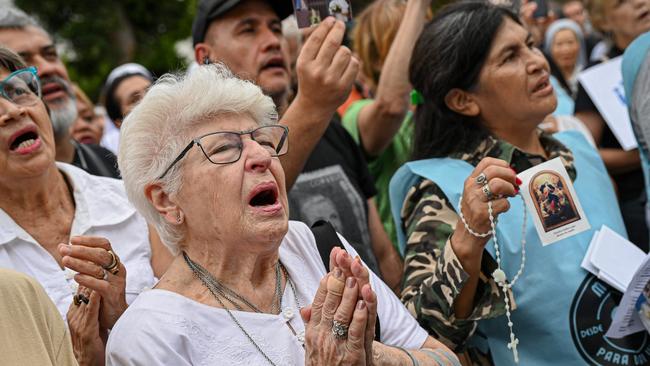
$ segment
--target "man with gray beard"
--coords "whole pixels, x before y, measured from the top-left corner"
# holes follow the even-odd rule
[[[0,43],[16,52],[31,66],[36,66],[42,86],[42,98],[48,108],[54,133],[56,146],[56,160],[74,165],[86,171],[90,174],[118,178],[116,158],[110,151],[97,145],[86,145],[78,143],[70,137],[69,128],[77,117],[76,101],[66,68],[58,55],[53,41],[49,34],[31,17],[17,9],[7,7],[0,11]]]

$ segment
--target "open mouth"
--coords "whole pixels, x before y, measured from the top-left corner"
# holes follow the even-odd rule
[[[537,93],[538,92],[544,90],[550,86],[550,81],[548,77],[544,77],[542,81],[539,82],[533,90],[533,93]]]
[[[255,207],[262,207],[274,205],[277,203],[277,189],[275,189],[275,185],[271,186],[265,187],[258,187],[262,190],[256,190],[249,202],[249,205]]]
[[[33,129],[26,129],[17,133],[10,139],[9,146],[10,151],[14,152],[23,153],[28,153],[32,151],[37,148],[40,143],[40,139],[38,133]]]
[[[280,69],[284,71],[286,71],[286,65],[283,58],[281,57],[274,57],[269,60],[265,63],[263,65],[261,69],[264,71],[265,70],[276,70]]]
[[[67,94],[65,88],[61,85],[58,83],[54,82],[50,82],[43,85],[41,91],[44,99],[60,98],[61,97]]]

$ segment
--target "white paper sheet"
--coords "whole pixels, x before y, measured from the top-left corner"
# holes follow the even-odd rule
[[[578,75],[578,79],[590,97],[610,128],[624,150],[628,151],[637,148],[637,141],[634,135],[628,112],[628,109],[623,86],[621,67],[622,57],[617,57],[598,65],[592,67],[584,71]]]
[[[607,337],[617,339],[641,331],[645,331],[645,328],[635,308],[635,304],[639,296],[650,279],[650,255],[647,255],[642,263],[635,272],[629,286],[616,310],[611,324],[606,334]]]
[[[600,273],[598,268],[592,264],[591,259],[592,254],[595,247],[595,243],[596,243],[599,237],[600,230],[596,230],[593,235],[586,253],[581,264],[581,267],[596,276]]]
[[[624,293],[637,270],[647,255],[642,250],[606,226],[602,226],[595,247],[592,252],[591,259],[591,263],[600,270],[601,273],[606,273],[604,278],[613,278],[616,285],[624,287],[616,289]]]

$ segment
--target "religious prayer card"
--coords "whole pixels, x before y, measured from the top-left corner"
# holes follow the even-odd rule
[[[581,205],[570,178],[560,158],[558,157],[529,169],[519,174],[518,177],[522,180],[521,191],[528,209],[541,241],[544,246],[551,244],[589,229],[590,225]]]
[[[352,12],[351,5],[349,0],[293,0],[295,14],[299,28],[305,28],[319,23],[327,17],[331,16],[346,23],[352,19]]]

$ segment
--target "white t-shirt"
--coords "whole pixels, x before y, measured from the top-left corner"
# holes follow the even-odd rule
[[[149,232],[145,221],[128,201],[122,181],[110,178],[93,176],[78,168],[68,164],[57,163],[57,167],[68,177],[73,189],[73,195],[75,202],[75,211],[70,236],[85,235],[105,237],[109,240],[113,249],[127,269],[126,297],[129,304],[143,289],[155,285],[154,277],[150,262],[151,256],[151,249],[148,236]],[[68,269],[62,269],[49,252],[45,249],[10,217],[7,213],[0,209],[0,267],[13,269],[35,278],[45,289],[64,319],[78,286],[73,277],[75,272]]]
[[[154,289],[142,293],[118,321],[111,333],[106,349],[107,365],[260,365],[269,364],[229,316],[225,310],[202,304],[172,292]],[[291,287],[286,285],[282,299],[283,311],[278,315],[231,311],[236,318],[269,358],[277,365],[303,365],[305,356],[303,348],[297,337],[304,335],[304,325],[300,317]],[[303,307],[311,303],[316,292],[321,278],[327,273],[322,262],[311,230],[301,222],[290,221],[288,232],[279,248],[279,256],[296,286],[299,306]],[[421,348],[427,337],[427,332],[421,328],[395,295],[376,275],[371,274],[371,286],[377,292],[382,343],[412,349]],[[346,250],[352,255],[356,255],[354,249],[341,237]],[[293,315],[289,321],[297,335],[293,333],[285,323],[286,314]]]

